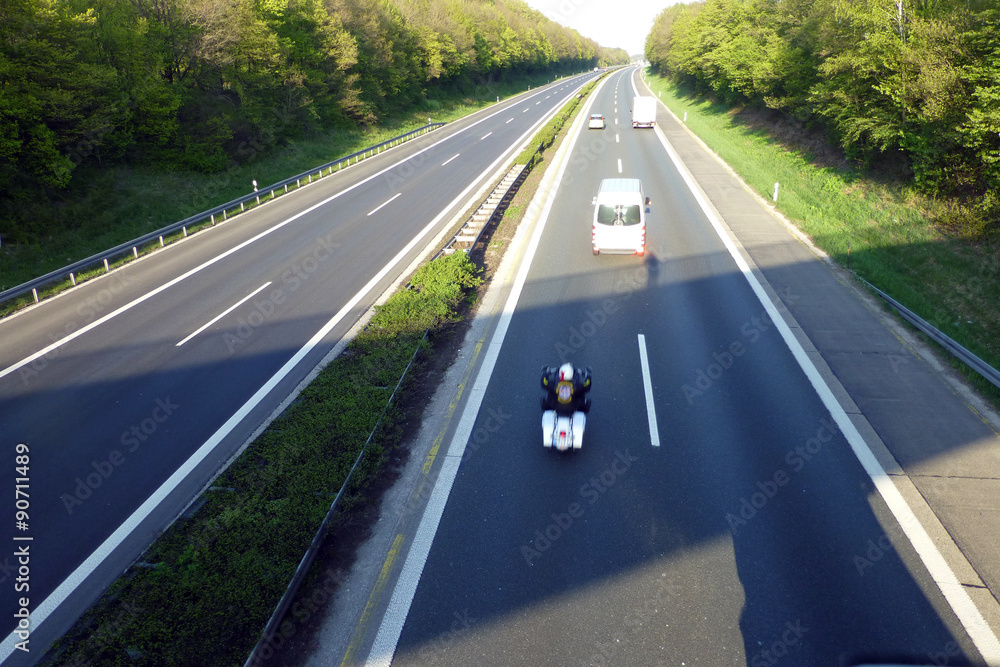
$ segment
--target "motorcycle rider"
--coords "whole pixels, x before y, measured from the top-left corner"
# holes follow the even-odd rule
[[[590,367],[575,369],[572,363],[567,362],[558,367],[552,366],[543,367],[541,381],[542,388],[546,391],[545,397],[541,399],[541,406],[543,411],[554,410],[558,413],[567,415],[577,411],[585,413],[589,412],[591,401],[585,394],[591,390],[591,371]]]

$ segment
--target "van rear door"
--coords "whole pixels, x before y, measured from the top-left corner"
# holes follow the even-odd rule
[[[645,243],[645,227],[642,207],[637,203],[614,204],[598,202],[593,225],[592,237],[593,253],[624,254],[643,254]]]

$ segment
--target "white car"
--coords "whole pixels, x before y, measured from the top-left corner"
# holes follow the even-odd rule
[[[606,124],[604,116],[601,114],[591,114],[589,118],[588,125],[588,129],[606,129]]]

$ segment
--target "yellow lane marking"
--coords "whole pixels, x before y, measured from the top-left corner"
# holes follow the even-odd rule
[[[355,657],[360,647],[360,642],[363,638],[367,629],[370,624],[376,603],[384,590],[396,559],[402,547],[405,538],[402,534],[398,534],[393,542],[365,609],[362,615],[340,667],[346,667],[355,664]]]

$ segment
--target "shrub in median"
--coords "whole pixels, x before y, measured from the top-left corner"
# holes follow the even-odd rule
[[[396,294],[383,305],[376,307],[376,313],[372,320],[372,327],[400,331],[424,331],[454,320],[456,316],[456,308],[463,298],[466,290],[478,286],[482,281],[477,276],[477,269],[465,252],[456,252],[448,256],[444,256],[420,268],[409,282],[409,287]]]

